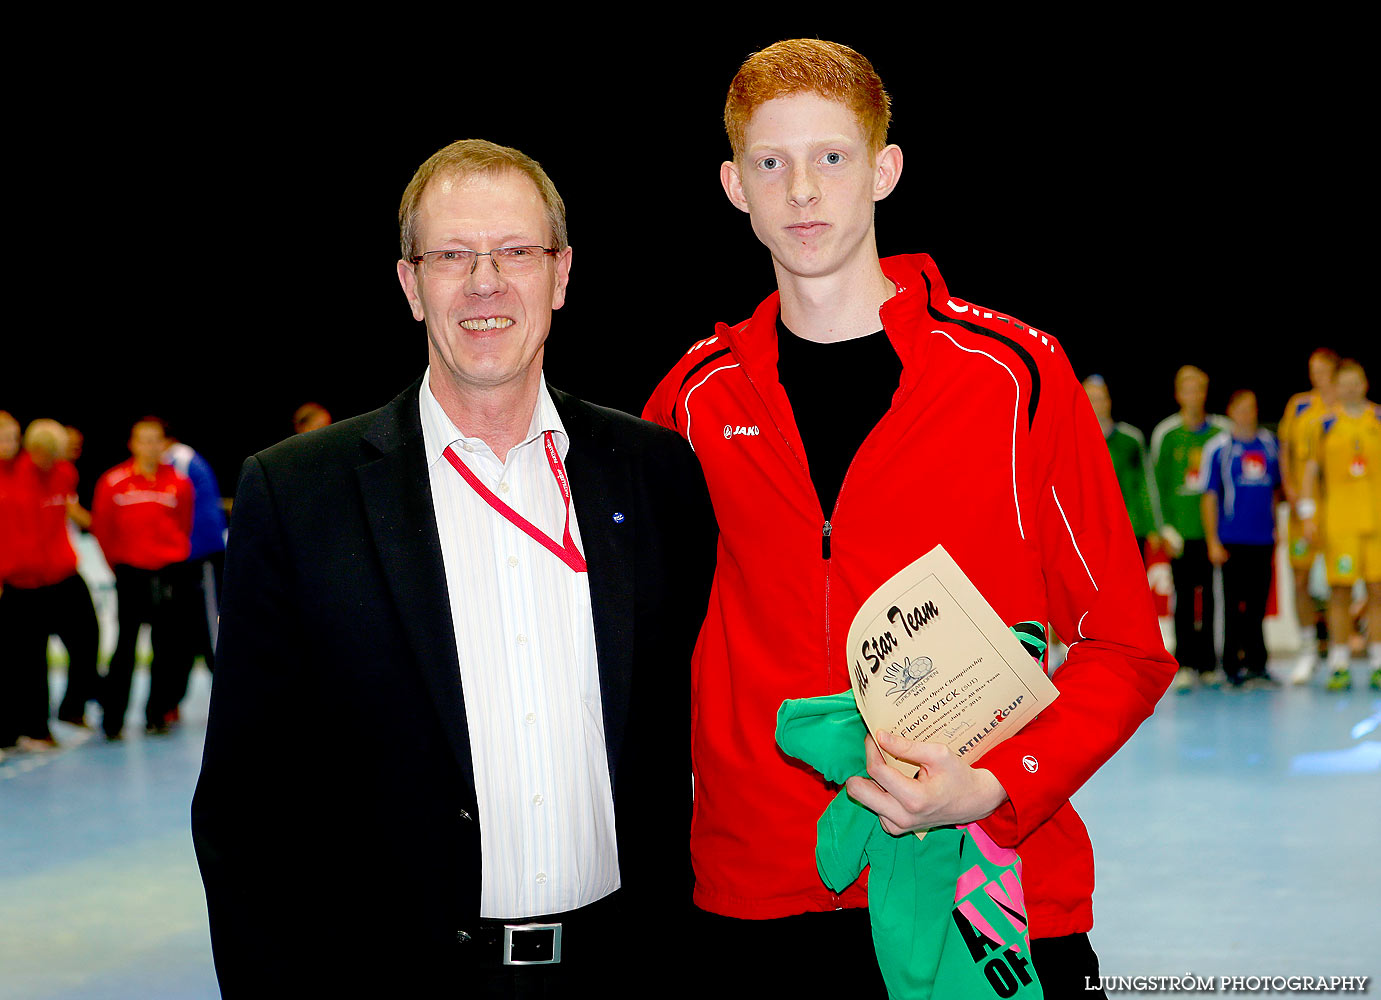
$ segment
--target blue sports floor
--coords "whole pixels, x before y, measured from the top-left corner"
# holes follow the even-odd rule
[[[1333,695],[1320,686],[1274,691],[1203,691],[1166,695],[1156,714],[1074,800],[1093,835],[1098,871],[1093,939],[1105,976],[1381,975],[1381,695],[1368,690],[1357,661],[1353,692]],[[199,665],[180,727],[166,737],[145,737],[138,723],[147,676],[140,670],[125,742],[116,745],[56,723],[59,750],[8,754],[0,763],[0,998],[7,1000],[206,998],[217,996],[201,889],[188,830],[189,805],[199,764],[210,679]],[[60,695],[65,679],[53,677],[53,691]]]

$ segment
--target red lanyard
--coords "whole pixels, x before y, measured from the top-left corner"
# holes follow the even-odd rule
[[[458,457],[449,445],[443,455],[473,490],[496,511],[558,557],[577,573],[587,571],[586,561],[575,545],[570,530],[570,510],[571,494],[564,467],[556,450],[552,432],[544,432],[545,451],[553,475],[561,491],[565,507],[564,545],[559,545],[492,493]]]

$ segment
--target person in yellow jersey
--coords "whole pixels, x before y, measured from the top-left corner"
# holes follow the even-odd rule
[[[1340,361],[1336,378],[1337,407],[1318,423],[1305,470],[1300,513],[1304,520],[1304,530],[1312,542],[1318,539],[1320,521],[1328,527],[1323,547],[1331,593],[1328,611],[1330,690],[1348,690],[1352,685],[1349,642],[1354,627],[1349,606],[1354,584],[1361,579],[1366,585],[1365,617],[1367,628],[1371,688],[1381,690],[1381,407],[1367,399],[1368,384],[1364,369],[1356,360]]]
[[[1317,626],[1319,615],[1309,588],[1310,575],[1320,549],[1306,537],[1298,510],[1301,499],[1301,480],[1309,458],[1309,449],[1320,420],[1331,411],[1336,399],[1334,383],[1339,359],[1337,352],[1321,346],[1309,354],[1308,367],[1311,390],[1292,395],[1278,426],[1278,438],[1281,446],[1280,459],[1283,492],[1290,507],[1287,540],[1289,558],[1294,580],[1295,603],[1300,631],[1301,651],[1289,679],[1296,684],[1307,684],[1312,677],[1318,661]],[[1320,521],[1320,535],[1326,529]]]

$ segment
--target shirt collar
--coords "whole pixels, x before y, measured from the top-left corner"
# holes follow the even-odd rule
[[[448,446],[470,444],[472,448],[488,450],[488,445],[479,438],[467,437],[454,425],[432,393],[429,384],[430,366],[422,378],[419,394],[419,406],[426,460],[429,468],[440,459]],[[558,454],[565,460],[569,445],[569,439],[559,414],[551,398],[543,372],[541,378],[537,402],[524,439],[516,448],[527,445],[538,439],[547,431],[553,432]]]

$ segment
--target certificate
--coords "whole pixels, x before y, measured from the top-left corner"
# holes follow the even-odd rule
[[[941,545],[934,548],[881,585],[858,611],[847,636],[851,683],[857,706],[870,732],[889,731],[910,740],[943,743],[965,762],[975,761],[993,746],[1022,728],[1059,694],[1043,670]],[[914,777],[920,768],[882,752],[889,764],[907,777]]]

